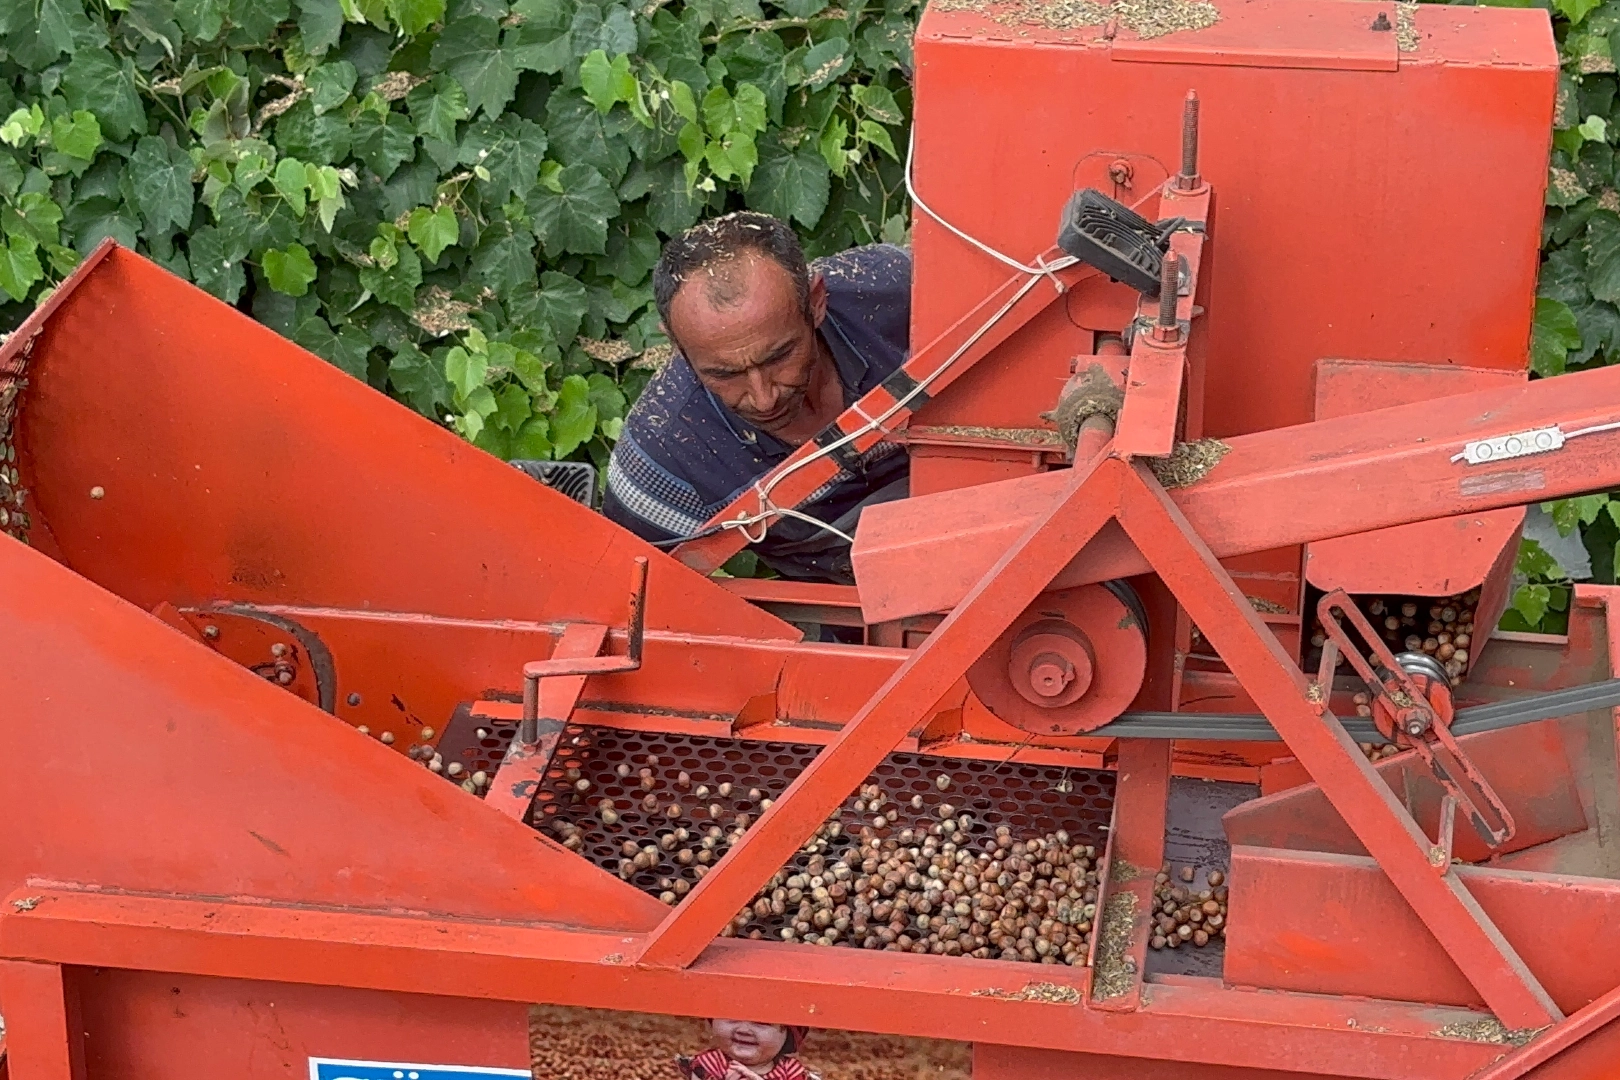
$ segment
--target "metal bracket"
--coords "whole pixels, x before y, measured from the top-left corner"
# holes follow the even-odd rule
[[[563,657],[526,663],[523,670],[524,681],[522,714],[515,743],[531,747],[538,741],[538,713],[540,680],[551,677],[598,675],[638,670],[641,666],[645,620],[645,606],[648,560],[645,556],[637,556],[633,563],[627,627],[627,654],[622,656]]]
[[[1462,807],[1483,841],[1494,849],[1513,837],[1516,829],[1509,809],[1463,751],[1450,731],[1452,712],[1450,691],[1444,680],[1422,671],[1421,663],[1403,663],[1391,653],[1361,611],[1342,589],[1324,595],[1318,605],[1319,619],[1327,637],[1318,671],[1318,685],[1329,686],[1341,652],[1374,695],[1374,720],[1384,736],[1416,752],[1449,797]],[[1377,671],[1346,633],[1341,618],[1353,625],[1378,664]]]

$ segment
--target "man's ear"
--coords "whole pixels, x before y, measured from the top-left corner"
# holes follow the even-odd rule
[[[819,328],[826,315],[828,300],[828,295],[825,281],[819,273],[812,273],[809,296],[810,312],[813,326]]]

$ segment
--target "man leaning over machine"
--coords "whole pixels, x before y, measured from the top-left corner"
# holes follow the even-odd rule
[[[652,276],[657,310],[676,353],[648,384],[627,419],[609,465],[604,502],[606,516],[650,541],[672,543],[698,533],[708,519],[901,366],[909,353],[910,252],[887,243],[857,248],[807,264],[797,238],[787,224],[764,214],[739,212],[706,221],[667,243]],[[861,507],[906,496],[910,461],[901,447],[885,440],[848,466],[798,511],[814,520],[785,516],[769,521],[769,533],[752,549],[784,578],[853,584],[849,545],[839,534],[852,535]]]

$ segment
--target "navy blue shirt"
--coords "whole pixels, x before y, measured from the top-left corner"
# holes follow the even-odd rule
[[[689,536],[763,474],[790,455],[795,447],[739,418],[702,385],[688,361],[677,353],[650,381],[627,418],[609,464],[603,510],[608,517],[648,540],[661,541]],[[846,408],[898,369],[909,355],[910,251],[886,244],[853,249],[810,264],[827,284],[827,313],[819,329],[842,380]],[[909,460],[900,445],[883,440],[797,508],[823,521],[837,524],[875,493],[901,489],[908,474]],[[794,519],[777,518],[763,542],[753,547],[766,563],[788,577],[849,582],[849,547],[816,526]]]

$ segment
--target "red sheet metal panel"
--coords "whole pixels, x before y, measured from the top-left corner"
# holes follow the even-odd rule
[[[1503,550],[1516,542],[1525,513],[1521,508],[1423,522],[1313,543],[1306,547],[1305,574],[1308,581],[1324,591],[1343,589],[1351,593],[1390,593],[1441,596],[1463,592],[1483,583]],[[1323,360],[1316,369],[1315,415],[1324,419],[1445,396],[1514,385],[1525,380],[1527,373],[1508,370],[1372,361]]]
[[[0,791],[0,890],[13,890],[30,878],[90,883],[109,889],[277,899],[350,909],[437,911],[474,917],[641,929],[653,925],[666,910],[653,899],[484,806],[470,794],[20,544],[0,541],[0,657],[0,759],[10,763]]]
[[[179,606],[222,599],[420,612],[443,616],[587,621],[623,625],[623,582],[634,555],[650,557],[648,627],[764,638],[796,638],[799,632],[699,577],[593,512],[539,484],[139,256],[114,248],[60,301],[34,346],[20,419],[19,468],[67,565],[146,609],[166,600]],[[27,325],[0,350],[0,363],[32,336]]]
[[[1370,858],[1237,845],[1232,850],[1231,896],[1224,976],[1228,984],[1316,993],[1475,1006],[1482,1000]],[[1602,931],[1620,918],[1620,881],[1455,865],[1454,872],[1563,1010],[1573,1012],[1612,989],[1620,966],[1620,938]]]
[[[1191,87],[1202,100],[1199,170],[1214,188],[1211,278],[1194,338],[1207,335],[1205,434],[1224,436],[1303,422],[1311,417],[1311,365],[1324,356],[1348,356],[1522,370],[1526,361],[1558,57],[1546,14],[1536,10],[1471,9],[1464,15],[1418,11],[1419,51],[1398,53],[1394,33],[1371,28],[1377,12],[1354,0],[1255,0],[1220,4],[1221,20],[1210,28],[1141,41],[1130,31],[999,23],[979,11],[929,10],[916,37],[915,181],[922,199],[958,227],[1024,262],[1049,248],[1070,190],[1092,182],[1114,157],[1141,154],[1165,163],[1163,174],[1144,168],[1117,197],[1135,203],[1179,163],[1181,101]],[[1096,278],[1082,284],[917,415],[928,424],[1027,423],[1051,405],[1067,357],[1090,351],[1090,334],[1074,316],[1092,294],[1116,288]],[[1003,280],[1008,270],[918,212],[914,228],[913,341],[930,340]]]

